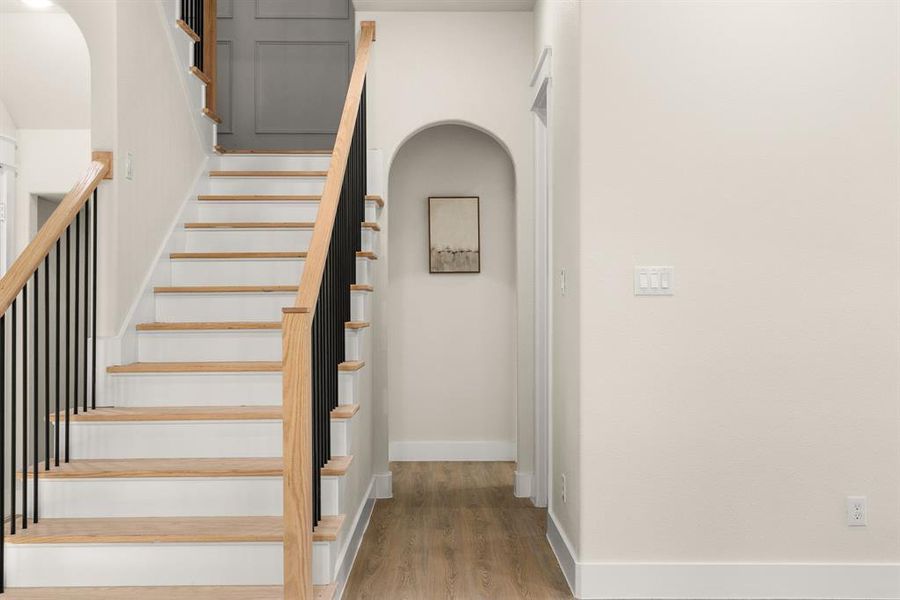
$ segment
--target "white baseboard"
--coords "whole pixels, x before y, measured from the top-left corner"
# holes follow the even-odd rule
[[[790,563],[777,564],[699,563],[579,563],[571,545],[552,514],[548,513],[548,539],[575,597],[580,599],[641,600],[645,599],[736,600],[776,599],[787,600],[895,600],[900,598],[900,564],[812,564]]]
[[[340,600],[344,590],[370,520],[376,498],[375,492],[378,475],[373,475],[368,490],[356,515],[350,535],[347,539],[347,543],[338,559],[335,570],[335,578],[336,588],[333,596],[334,600]]]
[[[375,482],[373,494],[376,499],[387,499],[392,498],[392,472],[387,472],[373,475]]]
[[[516,471],[514,475],[514,496],[521,498],[530,498],[532,495],[532,490],[533,474],[529,472],[524,472]]]
[[[391,461],[514,461],[516,456],[516,442],[488,441],[406,441],[402,442],[390,442],[389,455]]]

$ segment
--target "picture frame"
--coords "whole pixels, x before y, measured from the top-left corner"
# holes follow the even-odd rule
[[[480,196],[430,196],[428,200],[429,216],[429,273],[434,274],[463,273],[476,274],[481,272],[480,235]]]

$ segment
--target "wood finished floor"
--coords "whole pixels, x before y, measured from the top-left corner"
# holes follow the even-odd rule
[[[392,463],[394,498],[376,502],[373,514],[343,596],[344,600],[534,599],[539,600],[571,598],[568,587],[546,539],[546,510],[533,507],[528,499],[514,498],[512,492],[514,463],[477,462],[415,463]]]

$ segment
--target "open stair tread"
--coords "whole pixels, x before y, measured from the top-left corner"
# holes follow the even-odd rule
[[[282,420],[282,406],[272,406],[203,406],[191,407],[181,406],[159,407],[105,407],[79,413],[78,415],[70,414],[70,420],[74,422],[136,422],[159,421],[203,421]],[[349,419],[359,411],[359,404],[338,405],[331,413],[331,419]],[[55,420],[55,415],[51,414],[51,420]]]
[[[109,366],[106,372],[113,373],[217,373],[240,372],[280,372],[283,364],[279,361],[208,361],[206,362],[136,362],[128,364]]]
[[[116,543],[262,543],[266,542],[283,543],[283,519],[279,516],[215,517],[195,517],[126,517],[104,518],[59,518],[43,519],[38,523],[30,523],[27,529],[18,528],[16,534],[6,537],[8,544]],[[336,540],[344,521],[344,515],[322,517],[313,534],[313,541],[327,542]]]
[[[307,177],[311,177],[315,178],[327,176],[327,171],[301,170],[219,170],[217,171],[210,171],[209,176],[213,178],[228,177],[298,177],[302,178]]]
[[[151,478],[176,477],[281,477],[283,473],[283,461],[281,457],[261,458],[220,458],[141,458],[119,459],[93,459],[73,460],[68,463],[63,463],[49,471],[41,471],[39,475],[40,479],[83,479],[106,478]],[[344,463],[340,460],[353,457],[334,457],[338,466]],[[33,476],[29,470],[29,477]]]
[[[282,321],[227,321],[225,322],[151,322],[138,324],[136,328],[139,331],[214,331],[237,330],[282,330]],[[345,324],[346,329],[357,330],[369,327],[370,323],[366,321],[350,321]]]
[[[42,479],[114,479],[137,478],[177,478],[181,477],[202,478],[247,477],[283,477],[283,459],[279,457],[218,458],[140,458],[118,459],[92,459],[74,460],[68,463],[63,463],[49,471],[43,471],[38,475]],[[353,462],[353,455],[335,456],[320,470],[323,476],[344,476]],[[29,471],[28,478],[33,477],[33,472]],[[18,476],[22,475],[20,470]]]

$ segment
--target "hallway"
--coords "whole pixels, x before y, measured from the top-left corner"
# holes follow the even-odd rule
[[[489,462],[392,462],[394,498],[377,502],[343,597],[347,600],[390,598],[394,600],[471,599],[541,599],[572,598],[545,536],[546,510],[534,508],[528,499],[514,497],[512,493],[513,463]]]

